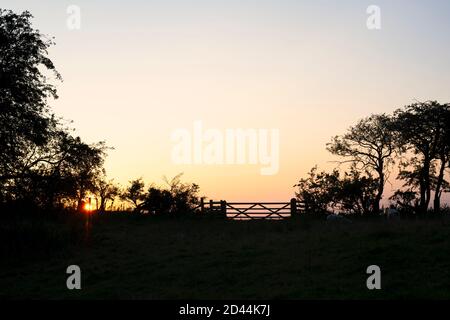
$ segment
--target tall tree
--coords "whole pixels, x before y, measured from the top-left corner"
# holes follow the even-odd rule
[[[431,193],[434,188],[435,194],[434,206],[436,211],[439,211],[442,188],[445,183],[445,171],[448,165],[449,157],[448,127],[450,126],[449,117],[449,105],[443,105],[435,101],[428,101],[415,103],[407,106],[394,112],[394,129],[397,133],[397,142],[400,148],[407,152],[411,152],[412,154],[408,161],[404,162],[404,167],[410,165],[409,174],[406,168],[403,173],[405,177],[415,177],[419,190],[419,211],[426,212],[429,206],[431,198]],[[433,184],[436,161],[440,161],[437,182]]]
[[[448,190],[448,181],[445,180],[445,176],[447,169],[450,169],[450,104],[440,105],[439,111],[440,126],[442,128],[442,132],[439,136],[439,141],[437,150],[438,173],[435,190],[434,201],[433,205],[435,213],[440,211],[440,206],[442,193],[445,186]]]
[[[35,157],[37,148],[42,147],[48,142],[56,122],[55,118],[49,111],[47,103],[48,98],[57,98],[55,87],[47,81],[50,71],[57,79],[61,79],[52,62],[47,56],[47,49],[54,43],[40,34],[38,30],[33,29],[30,22],[32,15],[26,11],[20,14],[16,14],[11,11],[0,9],[0,146],[0,183],[3,185],[12,179],[23,176],[31,164],[35,165],[48,159],[40,159],[36,158],[30,162],[29,157]]]
[[[62,80],[48,56],[48,48],[55,43],[31,26],[32,15],[26,11],[18,15],[11,11],[0,9],[0,182],[0,202],[15,201],[25,198],[39,204],[51,206],[58,200],[75,198],[79,207],[87,191],[93,188],[93,181],[102,169],[105,153],[104,143],[90,145],[83,142],[77,137],[73,137],[69,131],[51,111],[47,101],[51,98],[57,98],[56,90],[50,79]]]
[[[327,144],[327,150],[333,154],[349,159],[341,161],[341,163],[349,162],[361,171],[375,172],[378,186],[376,194],[373,200],[372,211],[376,214],[380,209],[380,202],[382,198],[387,177],[389,173],[389,168],[394,161],[393,157],[395,150],[394,142],[391,127],[391,118],[383,113],[382,115],[373,115],[361,120],[354,126],[350,127],[347,133],[342,136],[337,136],[333,138],[332,142]]]

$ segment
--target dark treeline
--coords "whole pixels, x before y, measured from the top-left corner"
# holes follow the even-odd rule
[[[327,145],[327,150],[333,154],[341,157],[339,164],[349,163],[349,170],[342,173],[337,168],[330,173],[318,171],[316,167],[311,170],[308,177],[299,181],[297,197],[306,204],[308,212],[325,212],[329,211],[345,213],[378,214],[385,187],[393,168],[397,166],[399,172],[396,179],[400,181],[403,187],[395,192],[390,200],[404,212],[413,213],[426,213],[432,203],[434,213],[439,213],[442,207],[441,202],[442,193],[450,191],[446,176],[450,167],[450,104],[441,104],[435,101],[418,102],[397,110],[391,115],[373,115],[360,121],[355,125],[349,128],[346,134],[334,137]]]
[[[192,183],[185,183],[181,181],[182,173],[170,180],[163,178],[168,186],[164,188],[151,185],[146,193],[145,189],[145,185],[141,178],[131,181],[129,186],[121,194],[121,199],[127,201],[133,205],[133,212],[140,213],[145,213],[155,215],[175,215],[193,213],[200,203],[199,190],[199,185]]]
[[[150,186],[147,190],[142,179],[132,180],[127,187],[121,188],[106,176],[104,163],[108,148],[104,142],[89,144],[77,137],[65,121],[54,114],[48,104],[49,100],[57,98],[56,88],[51,82],[63,80],[48,56],[47,49],[55,43],[31,27],[31,14],[27,12],[19,14],[0,9],[0,204],[2,211],[19,212],[50,212],[94,210],[101,212],[112,209],[119,199],[135,212],[171,215],[192,212],[199,202],[199,187],[195,184],[181,182],[180,175],[167,182],[167,187]],[[391,171],[396,166],[401,168],[397,178],[403,182],[403,188],[397,190],[390,200],[409,212],[426,212],[431,205],[437,213],[441,208],[441,195],[450,190],[446,176],[450,163],[450,105],[430,101],[416,103],[397,110],[391,115],[373,115],[360,121],[343,135],[334,137],[327,147],[331,153],[341,157],[341,162],[350,164],[348,171],[343,173],[336,169],[329,173],[312,169],[307,178],[299,180],[297,198],[305,203],[308,212],[334,212],[372,214],[380,212],[383,193]]]

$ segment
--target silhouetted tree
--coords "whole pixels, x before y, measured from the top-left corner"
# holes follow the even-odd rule
[[[174,199],[172,195],[169,190],[165,190],[154,187],[150,187],[148,191],[147,195],[143,204],[143,208],[148,211],[152,214],[158,215],[169,214],[173,212]]]
[[[137,179],[136,179],[129,182],[130,184],[121,195],[121,198],[126,201],[131,202],[134,206],[136,211],[137,210],[139,209],[140,205],[145,198],[145,194],[144,187],[145,189],[145,184],[141,178]]]
[[[183,173],[180,173],[173,178],[169,181],[165,176],[164,179],[168,186],[173,199],[173,206],[172,210],[176,213],[182,213],[191,212],[195,206],[199,205],[199,186],[194,183],[183,183],[181,180]]]
[[[109,181],[104,177],[99,177],[101,178],[97,179],[96,186],[96,196],[97,194],[100,200],[100,205],[98,209],[100,213],[101,213],[105,212],[107,203],[109,201],[111,201],[111,207],[114,202],[116,197],[120,195],[120,189],[114,182],[114,180],[109,180]]]
[[[142,205],[142,209],[147,210],[151,213],[156,214],[163,214],[180,215],[192,213],[194,209],[199,203],[199,186],[193,183],[183,183],[181,180],[182,173],[169,180],[165,177],[164,179],[168,186],[168,188],[160,188],[155,186],[151,186]]]
[[[105,153],[104,143],[89,145],[82,142],[80,138],[72,136],[59,120],[52,114],[47,102],[48,98],[57,98],[55,87],[47,81],[52,73],[56,79],[62,79],[47,55],[47,50],[54,43],[31,27],[31,13],[16,14],[7,10],[0,9],[0,174],[0,201],[28,201],[51,208],[54,204],[76,199],[79,210],[85,193],[93,189],[94,181],[102,169]]]
[[[349,159],[341,162],[348,162],[354,165],[360,170],[365,171],[377,173],[377,182],[378,186],[376,195],[372,202],[373,204],[373,212],[376,213],[380,211],[380,203],[384,190],[385,183],[387,178],[389,167],[394,161],[393,156],[395,148],[391,128],[391,118],[384,114],[382,115],[373,115],[367,118],[361,120],[354,126],[350,127],[346,135],[334,137],[332,142],[327,144],[327,150],[336,155]]]
[[[402,152],[409,152],[413,155],[407,160],[402,162],[403,169],[399,177],[407,180],[407,184],[411,186],[417,185],[419,189],[419,204],[418,209],[422,212],[426,212],[430,203],[432,190],[436,191],[434,205],[436,211],[439,211],[442,189],[445,184],[445,171],[448,167],[449,155],[449,150],[448,129],[450,125],[449,109],[449,105],[442,105],[435,101],[423,102],[415,103],[395,111],[394,129],[397,134],[397,143]],[[435,183],[433,183],[436,165],[435,161],[439,161],[438,177]]]
[[[378,181],[371,176],[369,172],[365,172],[365,176],[352,165],[350,172],[344,172],[342,179],[340,172],[335,168],[331,173],[323,172],[317,173],[317,167],[312,168],[306,179],[302,179],[295,186],[300,190],[295,194],[299,201],[304,203],[306,211],[312,213],[341,212],[349,214],[354,213],[366,214],[370,212],[373,199],[374,199],[378,189]]]
[[[364,175],[353,166],[349,172],[345,172],[343,177],[340,181],[340,186],[338,190],[337,198],[340,203],[340,205],[344,212],[367,214],[371,212],[373,200],[377,201],[377,196],[379,192],[379,180],[373,178],[370,172],[366,171]]]
[[[450,104],[440,105],[439,109],[440,117],[442,121],[442,127],[443,132],[438,136],[440,136],[437,150],[438,172],[435,190],[434,204],[434,208],[435,212],[440,212],[440,207],[442,192],[449,189],[449,183],[445,179],[445,174],[447,169],[450,169]]]
[[[410,189],[405,191],[397,190],[390,198],[390,200],[394,201],[398,206],[406,212],[409,213],[414,212],[417,208],[419,203],[419,199],[417,197],[417,193]]]
[[[50,59],[47,58],[47,49],[54,43],[50,40],[46,39],[38,32],[31,27],[31,14],[25,11],[21,14],[16,14],[11,11],[0,9],[0,140],[0,187],[4,188],[15,183],[14,179],[21,179],[29,175],[30,169],[48,160],[48,152],[38,156],[39,148],[44,148],[51,137],[56,125],[55,117],[49,113],[47,102],[48,97],[57,98],[55,87],[47,82],[48,74],[43,73],[47,70],[53,73],[57,79],[61,78]]]
[[[88,192],[95,193],[96,189],[96,181],[102,174],[104,159],[104,144],[92,145],[92,146],[82,143],[78,140],[74,150],[73,150],[71,166],[68,168],[71,176],[75,183],[77,195],[77,210],[82,211],[82,204]]]
[[[331,173],[321,172],[317,172],[317,167],[313,167],[310,171],[307,178],[301,180],[293,187],[298,187],[298,191],[296,194],[297,199],[305,204],[305,211],[312,213],[324,213],[333,209],[337,200],[336,194],[337,196],[339,185],[339,171],[335,169]]]

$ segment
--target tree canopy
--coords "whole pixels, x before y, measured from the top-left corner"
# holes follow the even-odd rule
[[[393,154],[395,149],[391,127],[391,118],[384,114],[380,115],[373,115],[367,118],[360,120],[356,125],[349,128],[347,133],[342,136],[338,136],[334,137],[331,143],[327,144],[327,150],[334,154],[345,158],[344,162],[349,162],[356,167],[363,171],[373,172],[377,174],[377,178],[376,182],[378,186],[376,195],[372,202],[373,212],[378,212],[380,208],[380,201],[382,197],[389,167],[393,162]]]
[[[62,120],[54,115],[49,105],[49,99],[57,99],[57,92],[53,81],[60,81],[61,77],[48,55],[48,48],[55,43],[31,26],[32,15],[26,11],[20,14],[7,10],[0,9],[0,150],[0,203],[22,200],[26,200],[35,204],[51,207],[59,203],[74,201],[81,207],[81,201],[86,191],[92,189],[98,173],[102,170],[106,147],[104,143],[86,144],[78,137],[72,135],[71,131],[62,124]]]

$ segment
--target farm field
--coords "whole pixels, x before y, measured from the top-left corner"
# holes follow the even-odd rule
[[[450,219],[440,219],[425,221],[355,221],[351,224],[336,224],[318,220],[310,221],[300,218],[283,221],[228,221],[217,219],[157,219],[120,214],[112,214],[104,217],[93,217],[88,228],[80,223],[79,232],[87,232],[80,241],[69,245],[41,245],[30,238],[28,247],[18,247],[7,254],[3,251],[0,269],[0,297],[10,299],[30,298],[35,299],[398,299],[411,298],[450,299]],[[67,290],[66,285],[66,267],[73,264],[81,266],[82,290]],[[369,291],[366,286],[366,267],[377,264],[381,269],[382,289]],[[45,241],[70,241],[57,233]],[[46,228],[49,233],[57,225]]]

